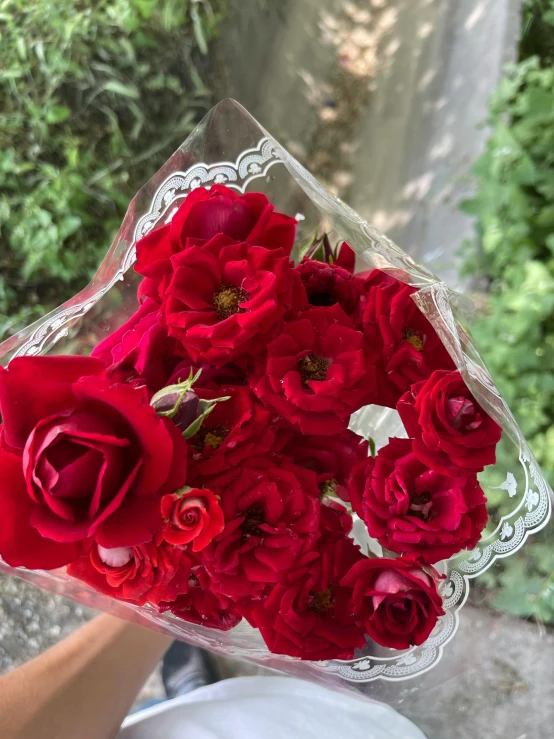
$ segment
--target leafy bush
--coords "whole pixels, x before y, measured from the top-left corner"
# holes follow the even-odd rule
[[[182,141],[212,102],[204,80],[204,57],[226,4],[223,0],[0,0],[0,234],[0,337],[33,320],[72,295],[88,281],[111,242],[131,197]]]
[[[527,0],[520,49],[520,62],[511,66],[492,99],[490,121],[492,132],[485,151],[475,167],[479,187],[475,197],[464,204],[464,209],[476,217],[478,229],[478,249],[467,252],[466,271],[488,277],[489,288],[486,312],[472,326],[476,341],[501,391],[505,396],[547,477],[554,483],[554,126],[554,0]],[[532,616],[554,623],[554,587],[550,578],[554,565],[551,554],[554,548],[551,535],[545,532],[542,543],[504,561],[501,567],[487,573],[486,581],[491,590],[491,605],[525,616]]]
[[[491,123],[493,131],[485,152],[474,168],[479,179],[479,189],[475,197],[465,204],[465,209],[477,217],[480,233],[480,252],[468,261],[468,270],[486,275],[490,281],[490,297],[487,315],[474,326],[474,333],[495,378],[517,417],[547,475],[554,478],[554,449],[548,440],[554,440],[554,131],[552,124],[554,112],[554,66],[542,68],[538,57],[532,57],[512,67],[493,98]]]

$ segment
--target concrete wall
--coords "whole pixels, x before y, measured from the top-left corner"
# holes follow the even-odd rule
[[[267,15],[261,11],[258,0],[241,0],[221,44],[220,90],[230,91],[264,126],[340,196],[417,259],[451,283],[457,283],[456,254],[463,239],[473,234],[471,221],[459,212],[458,205],[473,189],[468,172],[485,143],[488,98],[498,83],[504,63],[515,56],[521,0],[289,0]]]

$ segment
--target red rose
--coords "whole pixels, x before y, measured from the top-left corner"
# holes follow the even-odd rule
[[[38,568],[47,570],[56,569],[79,557],[84,549],[81,543],[69,543],[65,544],[42,537],[36,529],[28,524],[33,508],[33,502],[28,495],[22,469],[21,457],[0,449],[0,507],[2,512],[0,518],[0,555],[6,563],[14,567],[22,566],[31,569]]]
[[[289,257],[295,240],[296,221],[288,216],[274,212],[274,207],[262,193],[239,194],[221,185],[214,185],[209,191],[201,186],[192,191],[181,204],[170,223],[154,230],[136,243],[137,256],[136,271],[147,278],[140,287],[140,294],[155,297],[159,295],[159,287],[164,275],[171,271],[169,259],[193,244],[201,245],[221,234],[225,236],[228,242],[243,241],[270,249],[282,249]]]
[[[392,439],[388,445],[380,450],[375,460],[371,458],[354,468],[349,486],[350,497],[354,508],[366,524],[370,535],[375,538],[387,549],[402,554],[410,553],[429,564],[450,557],[463,549],[471,549],[475,547],[487,522],[486,499],[475,475],[445,476],[423,464],[412,451],[412,440]]]
[[[305,257],[296,267],[306,290],[308,301],[312,306],[330,306],[339,304],[348,316],[358,313],[361,299],[364,293],[364,282],[356,277],[349,271],[336,263],[330,264]]]
[[[354,564],[361,559],[359,548],[348,538],[343,536],[337,540],[322,541],[315,552],[309,552],[299,559],[294,570],[287,573],[280,583],[275,585],[266,599],[260,602],[248,602],[241,605],[241,609],[251,624],[258,629],[271,652],[309,660],[343,659],[348,660],[353,659],[355,649],[365,646],[364,628],[357,624],[352,603],[352,589],[341,585],[341,581]]]
[[[169,611],[185,621],[224,631],[232,629],[243,619],[233,601],[222,594],[213,592],[210,587],[210,581],[203,567],[194,565],[189,581],[187,592],[178,596],[174,603],[160,603],[160,611]]]
[[[123,547],[107,549],[95,544],[87,555],[68,565],[67,573],[71,576],[83,581],[97,591],[118,599],[140,605],[149,602],[156,606],[160,601],[175,600],[181,593],[186,592],[193,562],[181,549],[163,543],[157,546],[153,541],[133,547]]]
[[[436,370],[427,381],[416,384],[400,399],[397,408],[408,434],[414,438],[414,453],[426,464],[444,474],[458,474],[482,471],[485,466],[496,463],[496,445],[501,439],[502,429],[481,407],[470,392],[458,371],[446,371]]]
[[[170,544],[182,546],[191,542],[193,551],[197,552],[205,548],[224,528],[224,516],[219,504],[219,499],[212,491],[205,488],[183,488],[182,490],[163,496],[161,503],[161,512],[165,523],[161,533],[162,538]]]
[[[178,430],[171,422],[158,417],[148,403],[146,390],[113,383],[101,376],[102,364],[93,358],[63,357],[29,357],[14,359],[7,370],[0,370],[0,406],[3,418],[3,446],[20,459],[20,480],[14,480],[12,456],[3,455],[12,482],[6,482],[5,472],[0,468],[0,509],[5,505],[13,511],[11,518],[0,518],[0,542],[4,542],[0,554],[11,564],[46,568],[37,538],[28,528],[36,529],[41,536],[60,543],[79,542],[92,537],[104,547],[131,546],[149,541],[161,527],[160,496],[182,486],[185,480],[187,447]],[[35,540],[36,547],[30,553],[26,541]],[[52,551],[52,543],[48,542],[45,549]],[[20,494],[26,482],[25,495]]]
[[[204,420],[200,429],[189,441],[189,448],[192,452],[191,474],[194,479],[219,473],[227,469],[237,467],[246,459],[268,452],[274,446],[275,436],[270,427],[270,414],[259,402],[248,387],[236,386],[220,387],[216,393],[200,389],[196,391],[200,399],[211,400],[218,397],[229,397],[228,400],[218,403],[208,417]]]
[[[144,381],[149,391],[153,393],[160,389],[166,384],[177,363],[183,360],[175,354],[178,345],[175,339],[169,338],[167,330],[159,321],[159,305],[148,297],[136,313],[122,326],[111,334],[93,350],[92,356],[103,362],[107,376],[115,382],[127,382],[138,379]]]
[[[220,493],[226,524],[225,529],[203,552],[203,562],[212,581],[213,589],[235,599],[248,596],[258,597],[286,571],[290,569],[302,551],[311,547],[317,537],[320,504],[318,499],[319,491],[314,473],[283,461],[278,468],[265,459],[258,459],[257,468],[244,467],[222,475],[210,482],[211,488]]]
[[[267,250],[261,247],[242,243],[225,247],[214,254],[209,247],[192,247],[171,258],[173,275],[165,294],[165,318],[170,336],[176,337],[194,361],[203,361],[216,366],[257,355],[279,330],[285,314],[296,304],[300,305],[303,298],[302,288],[298,276],[290,266],[289,258],[280,250]]]
[[[344,269],[353,274],[355,270],[356,258],[356,254],[347,242],[343,242],[340,247],[336,258],[334,264]]]
[[[336,494],[342,499],[348,501],[347,481],[355,465],[367,459],[368,455],[368,442],[351,431],[347,430],[336,436],[320,436],[283,432],[279,435],[288,439],[282,450],[284,454],[290,456],[297,465],[313,470],[317,474],[320,491],[324,494]]]
[[[364,351],[364,338],[362,333],[354,329],[350,320],[339,305],[326,308],[317,308],[305,312],[302,318],[284,325],[280,336],[269,343],[266,355],[258,359],[249,381],[253,390],[265,405],[273,409],[287,421],[298,426],[302,434],[332,435],[339,434],[346,429],[351,414],[367,403],[368,399],[375,390],[375,374],[373,366]]]
[[[329,498],[325,498],[321,501],[320,514],[320,533],[325,536],[327,541],[331,539],[336,540],[343,538],[351,533],[353,526],[353,519],[351,514],[344,505],[340,503],[335,499]]]
[[[417,290],[378,270],[374,270],[366,277],[367,301],[363,316],[364,329],[367,340],[373,349],[381,348],[382,356],[380,372],[382,379],[379,404],[394,408],[399,397],[414,383],[428,378],[435,369],[454,369],[454,363],[431,325],[411,297]]]
[[[416,565],[412,559],[365,558],[353,566],[351,570],[341,581],[341,586],[353,588],[353,605],[359,623],[364,626],[367,633],[373,640],[382,646],[399,650],[424,643],[435,626],[439,616],[444,615],[441,597],[438,593],[435,578]]]

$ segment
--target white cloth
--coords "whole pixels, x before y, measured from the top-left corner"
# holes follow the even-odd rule
[[[226,680],[196,690],[191,693],[144,710],[127,718],[117,739],[370,739],[425,739],[424,735],[413,724],[386,705],[335,692],[315,684],[288,677],[245,677]]]

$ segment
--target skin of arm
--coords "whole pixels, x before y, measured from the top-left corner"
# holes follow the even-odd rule
[[[108,615],[101,615],[85,625],[32,661],[0,678],[0,738],[5,739],[113,739],[140,689],[171,643],[168,637]]]

